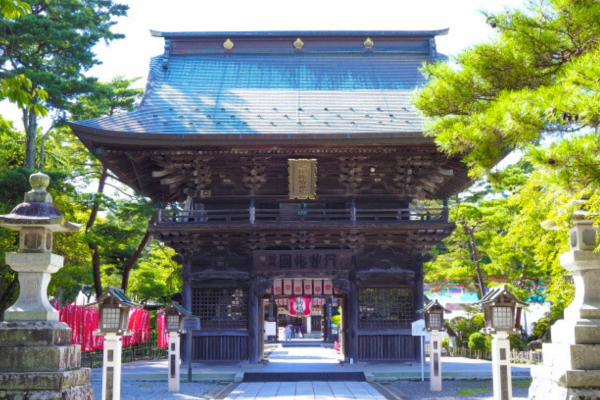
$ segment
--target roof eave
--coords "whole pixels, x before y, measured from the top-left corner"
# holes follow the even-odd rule
[[[73,122],[68,122],[69,126],[81,140],[97,143],[120,145],[132,145],[146,147],[164,146],[173,148],[183,146],[246,145],[271,145],[275,144],[288,145],[340,144],[340,139],[345,144],[369,145],[376,144],[434,144],[433,138],[423,136],[422,132],[393,132],[377,133],[369,132],[317,134],[245,134],[241,133],[221,134],[177,134],[155,133],[127,132],[107,130],[91,127]]]
[[[445,29],[417,31],[408,30],[392,31],[301,31],[263,31],[259,32],[255,31],[244,31],[198,32],[166,32],[155,30],[150,30],[151,36],[156,37],[170,38],[181,37],[227,37],[231,36],[240,37],[288,37],[301,36],[305,37],[314,36],[371,36],[375,37],[382,36],[415,37],[433,37],[448,34],[450,28],[443,28]]]

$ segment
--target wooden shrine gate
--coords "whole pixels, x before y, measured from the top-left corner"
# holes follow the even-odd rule
[[[184,303],[189,296],[190,307],[193,313],[201,319],[202,329],[194,334],[193,361],[244,361],[257,362],[262,359],[263,349],[264,310],[262,301],[301,296],[325,299],[330,308],[333,297],[341,305],[342,325],[339,332],[339,338],[346,360],[413,360],[417,358],[417,348],[409,327],[415,318],[415,312],[420,292],[413,282],[414,273],[409,270],[385,269],[376,265],[368,269],[361,267],[365,260],[376,261],[367,255],[356,257],[352,250],[262,250],[253,252],[251,273],[241,274],[230,271],[231,276],[213,271],[197,271],[191,267],[192,277],[198,277],[201,281],[190,279],[192,286],[184,292]]]

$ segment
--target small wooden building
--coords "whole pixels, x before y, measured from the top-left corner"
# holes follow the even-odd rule
[[[447,31],[394,32],[304,32],[152,33],[165,41],[164,54],[152,59],[145,94],[137,112],[71,123],[74,133],[121,180],[158,203],[158,221],[152,230],[156,238],[180,252],[183,262],[183,305],[201,319],[201,330],[194,333],[194,360],[247,360],[254,364],[262,359],[263,322],[285,314],[285,301],[298,296],[309,297],[314,312],[310,328],[322,329],[327,340],[334,338],[330,316],[339,310],[342,319],[337,336],[347,360],[412,360],[417,358],[417,340],[411,336],[410,326],[423,304],[423,262],[428,250],[452,232],[444,199],[469,185],[465,165],[440,153],[430,138],[422,136],[423,122],[411,103],[411,93],[425,81],[419,70],[423,63],[438,61],[434,37]],[[420,208],[418,201],[440,198],[439,208]]]

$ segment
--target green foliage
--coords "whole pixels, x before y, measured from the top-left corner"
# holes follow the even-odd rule
[[[484,351],[490,350],[490,347],[488,345],[488,341],[485,336],[478,332],[477,332],[470,334],[468,341],[468,345],[469,349],[473,350]]]
[[[519,336],[518,335],[510,334],[512,335],[508,335],[509,342],[510,344],[510,348],[513,349],[519,350],[520,349],[523,347],[523,343]]]
[[[453,329],[457,334],[457,347],[464,347],[468,345],[469,336],[480,331],[484,326],[485,319],[483,313],[477,313],[475,307],[471,307],[468,311],[467,317],[458,317],[447,321],[447,325]]]
[[[140,78],[126,79],[122,76],[118,76],[109,82],[99,82],[94,91],[78,98],[78,101],[69,108],[71,115],[74,120],[94,118],[113,115],[124,112],[133,111],[135,105],[143,93],[143,89],[133,88],[130,86]]]
[[[31,13],[31,7],[26,2],[18,0],[0,0],[0,11],[3,17],[7,19],[19,18],[27,14]]]
[[[497,30],[497,36],[493,41],[474,46],[454,58],[455,66],[447,63],[438,63],[424,67],[424,73],[433,79],[415,96],[415,103],[425,115],[432,118],[427,130],[446,152],[465,156],[464,160],[470,165],[474,176],[481,176],[508,151],[517,148],[525,149],[531,144],[556,131],[598,125],[597,71],[598,67],[598,38],[600,34],[600,6],[597,2],[573,0],[542,0],[528,3],[526,10],[512,10],[488,16],[488,23]]]
[[[338,326],[341,326],[341,317],[339,307],[334,307],[334,308],[332,311],[331,321]]]
[[[31,107],[31,111],[38,115],[46,115],[46,108],[37,104],[31,104],[36,100],[47,100],[47,92],[42,88],[34,86],[30,79],[21,73],[16,73],[11,70],[3,70],[0,74],[0,100],[7,99],[12,102],[17,104],[20,108],[27,107]],[[13,20],[31,14],[32,10],[30,6],[27,2],[18,0],[0,0],[0,13],[4,20]]]
[[[533,325],[532,335],[534,339],[542,339],[549,332],[550,328],[550,324],[548,319],[546,318],[541,318],[535,323]]]
[[[80,95],[93,92],[97,83],[95,78],[85,76],[83,73],[99,63],[92,50],[95,45],[103,39],[106,43],[124,36],[110,31],[115,23],[113,18],[127,15],[128,7],[109,0],[64,0],[58,1],[36,0],[25,0],[32,12],[16,19],[1,18],[4,28],[0,34],[0,64],[11,66],[6,72],[7,78],[19,80],[11,87],[23,89],[9,92],[22,109],[27,140],[24,165],[31,169],[35,168],[35,152],[38,129],[37,115],[48,109],[53,111],[53,121],[58,124],[64,121],[65,113]]]

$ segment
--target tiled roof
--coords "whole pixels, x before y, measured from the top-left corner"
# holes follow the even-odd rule
[[[428,41],[423,41],[427,46],[411,44],[400,48],[380,46],[386,51],[365,51],[360,40],[360,51],[348,51],[348,47],[301,52],[278,52],[270,50],[260,54],[255,51],[226,52],[222,51],[174,53],[179,47],[152,60],[147,88],[142,102],[137,111],[110,117],[76,122],[76,126],[115,132],[129,132],[178,135],[178,139],[184,139],[186,135],[227,135],[233,139],[260,134],[293,135],[351,134],[362,133],[375,136],[388,133],[413,135],[422,132],[422,120],[410,102],[412,92],[425,82],[419,69],[424,62],[430,62],[433,56]]]

